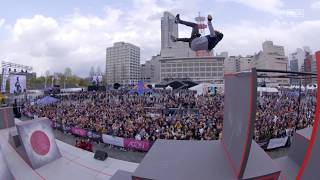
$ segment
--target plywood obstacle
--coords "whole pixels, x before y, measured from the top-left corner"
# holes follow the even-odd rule
[[[280,175],[280,169],[258,144],[252,140],[253,136],[255,116],[256,112],[257,84],[257,74],[255,69],[251,69],[253,71],[244,73],[225,75],[225,79],[224,126],[222,134],[223,136],[222,140],[212,141],[193,141],[157,140],[140,164],[134,173],[130,173],[121,171],[115,174],[111,179],[116,180],[132,179],[133,180],[166,180],[170,179],[179,180],[192,180],[196,179],[207,180],[211,180],[215,179],[220,180],[234,180],[239,179],[243,180],[252,179],[259,179],[272,180],[277,179]]]
[[[50,121],[46,118],[40,118],[32,120],[20,122],[16,124],[16,129],[11,130],[9,133],[9,142],[12,146],[29,165],[34,169],[39,168],[61,157],[61,154],[57,146],[54,135],[52,129],[50,125]]]
[[[14,180],[14,178],[8,166],[4,155],[2,151],[1,146],[0,147],[0,179],[3,180]]]
[[[14,126],[14,119],[13,108],[11,107],[1,107],[0,110],[0,129],[4,129],[9,128]]]
[[[319,121],[320,115],[320,105],[318,102],[316,106],[316,112],[313,127],[300,130],[296,131],[293,137],[292,145],[287,156],[280,158],[276,159],[276,161],[280,166],[282,170],[282,174],[283,178],[289,180],[293,179],[304,180],[318,180],[320,177],[320,173],[319,169],[320,165],[320,138],[319,127],[320,119]],[[320,73],[320,50],[316,54],[317,72]],[[320,89],[317,88],[317,101],[320,102]],[[319,73],[317,76],[317,87],[319,87],[320,83],[320,78]]]

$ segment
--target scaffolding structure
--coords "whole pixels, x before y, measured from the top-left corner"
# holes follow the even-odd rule
[[[27,73],[32,71],[34,69],[31,66],[23,65],[10,62],[4,61],[3,60],[1,64],[2,70],[2,79],[1,88],[1,92],[4,93],[6,92],[6,84],[8,79],[11,74],[23,74],[27,75]]]

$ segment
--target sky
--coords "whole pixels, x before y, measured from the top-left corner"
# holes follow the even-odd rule
[[[47,70],[51,72],[63,72],[66,67],[70,67],[73,73],[82,77],[88,76],[91,67],[105,69],[105,48],[112,46],[114,42],[121,41],[129,42],[139,46],[141,50],[141,63],[160,53],[161,39],[160,26],[162,13],[167,10],[173,14],[181,13],[181,19],[193,21],[200,11],[202,15],[212,14],[214,28],[224,33],[224,38],[215,49],[215,53],[226,51],[231,55],[252,55],[262,50],[262,42],[266,40],[272,40],[275,44],[284,46],[286,55],[301,47],[308,46],[314,51],[320,50],[320,0],[181,0],[57,0],[53,1],[33,0],[0,0],[0,60],[32,66],[38,75],[44,75]],[[189,36],[191,29],[179,25],[179,37]]]

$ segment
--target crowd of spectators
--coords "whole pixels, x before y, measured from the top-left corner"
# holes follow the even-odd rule
[[[134,138],[138,140],[148,140],[153,141],[157,139],[198,140],[210,140],[219,139],[221,136],[223,117],[223,95],[205,96],[196,96],[195,92],[187,90],[173,91],[158,90],[151,94],[139,95],[129,94],[125,91],[89,92],[83,92],[65,95],[60,95],[61,102],[45,106],[33,105],[26,105],[22,113],[47,117],[53,121],[100,133],[127,138]],[[282,91],[281,93],[271,94],[266,94],[258,97],[254,136],[257,141],[262,141],[266,139],[281,137],[290,135],[296,130],[312,125],[316,101],[316,94],[312,91],[306,93],[302,93],[300,97],[292,91]]]

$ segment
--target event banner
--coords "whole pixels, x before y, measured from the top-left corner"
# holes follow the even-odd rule
[[[91,131],[87,131],[87,137],[91,139],[98,140],[100,141],[101,139],[101,135],[99,133]]]
[[[109,144],[121,147],[133,149],[143,151],[147,151],[150,149],[151,145],[150,141],[144,140],[139,140],[122,138],[120,137],[103,134],[102,135],[96,132],[84,130],[84,129],[73,127],[69,125],[64,124],[63,126],[62,124],[55,122],[51,122],[51,126],[54,128],[61,130],[65,132],[70,132],[75,135],[81,136],[82,137],[86,137],[91,139],[100,140],[102,139],[104,144]]]
[[[78,135],[82,137],[86,137],[87,135],[87,131],[86,130],[74,127],[72,127],[71,130],[72,134]]]
[[[20,94],[24,92],[25,89],[26,91],[26,76],[24,75],[10,75],[10,93],[15,94]]]
[[[113,145],[117,146],[124,147],[124,138],[119,137],[115,136],[114,136],[103,134],[102,137],[104,143]]]
[[[124,139],[124,146],[125,148],[129,148],[143,151],[148,151],[150,147],[149,141],[144,141],[132,139]]]

